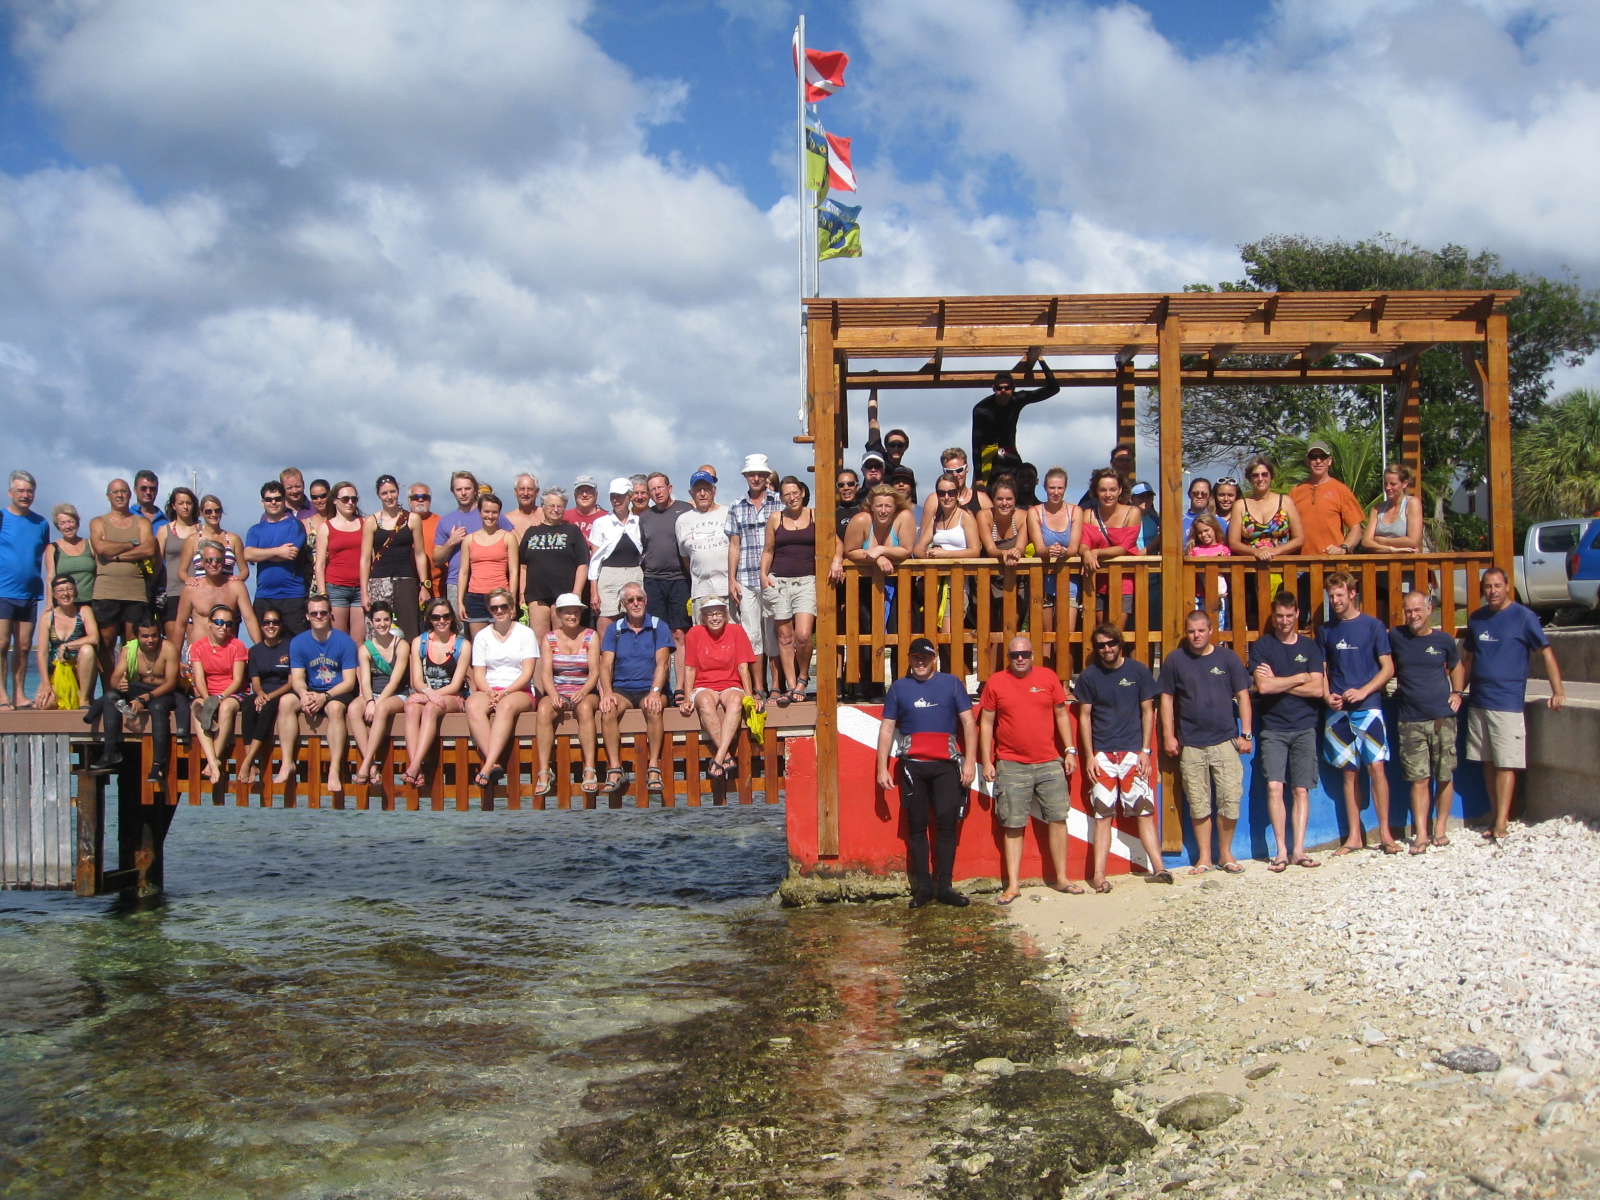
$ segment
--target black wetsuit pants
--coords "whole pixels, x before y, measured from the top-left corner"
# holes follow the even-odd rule
[[[135,681],[123,692],[107,691],[93,702],[84,719],[91,724],[97,717],[103,724],[105,753],[108,758],[120,754],[123,746],[123,717],[114,705],[119,699],[130,703],[136,698],[145,696],[152,739],[153,761],[164,769],[170,759],[171,718],[176,703],[181,700],[187,703],[187,698],[175,692],[152,698],[148,697],[154,686]]]
[[[918,760],[899,758],[897,779],[908,826],[907,870],[914,893],[927,894],[951,886],[957,844],[966,806],[966,794],[961,785],[959,764],[951,760]],[[931,879],[929,872],[929,831],[930,815],[936,828]]]

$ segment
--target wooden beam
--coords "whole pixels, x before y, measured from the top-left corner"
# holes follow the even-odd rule
[[[1297,368],[1221,368],[1214,370],[1184,370],[1182,376],[1183,383],[1252,386],[1263,384],[1305,384],[1392,383],[1395,375],[1390,368],[1370,367],[1328,368],[1303,371]],[[993,372],[945,371],[935,380],[925,366],[917,371],[882,374],[853,373],[845,386],[856,391],[878,388],[884,390],[911,390],[941,388],[988,388],[992,382]],[[1121,375],[1116,368],[1080,368],[1055,371],[1057,385],[1064,387],[1115,387]],[[1159,382],[1159,371],[1153,368],[1130,368],[1130,377],[1140,386],[1156,386]]]
[[[1135,472],[1137,468],[1137,430],[1136,389],[1133,369],[1128,365],[1122,365],[1116,373],[1116,442],[1134,447]]]
[[[1210,348],[1206,357],[1206,364],[1208,372],[1214,372],[1228,356],[1234,353],[1236,347],[1236,343],[1220,343]]]
[[[1161,501],[1162,612],[1163,654],[1177,647],[1182,635],[1186,605],[1182,587],[1183,573],[1182,516],[1186,503],[1183,475],[1181,375],[1180,366],[1182,332],[1178,318],[1169,318],[1161,330],[1157,368],[1160,374],[1159,391],[1159,477]],[[1163,808],[1162,837],[1163,850],[1182,849],[1182,834],[1177,802],[1178,786],[1173,767],[1163,756],[1162,781]]]
[[[1119,367],[1132,364],[1141,347],[1137,344],[1124,345],[1115,355],[1115,364]]]
[[[1420,374],[1416,360],[1412,358],[1402,364],[1397,373],[1397,383],[1399,418],[1400,460],[1412,470],[1416,493],[1420,498],[1422,476],[1420,402]]]
[[[1301,352],[1299,358],[1303,370],[1307,370],[1330,355],[1336,348],[1337,343],[1323,342],[1307,345]]]
[[[816,440],[813,447],[815,468],[816,576],[819,583],[816,645],[821,649],[816,674],[817,698],[816,732],[818,852],[821,857],[837,857],[839,850],[839,796],[837,727],[838,677],[834,654],[839,642],[833,587],[826,583],[836,545],[836,478],[842,463],[839,430],[846,392],[843,385],[849,363],[835,351],[830,322],[813,319],[808,322],[808,392],[815,419]]]
[[[1488,450],[1488,479],[1490,494],[1490,549],[1495,561],[1511,578],[1516,550],[1513,529],[1513,501],[1511,481],[1511,430],[1507,316],[1502,311],[1491,313],[1486,322],[1484,377],[1484,404],[1487,418]]]
[[[964,326],[947,324],[943,326],[842,326],[837,336],[838,347],[856,357],[920,357],[942,346],[951,351],[1000,355],[1037,346],[1042,354],[1090,353],[1115,355],[1120,348],[1136,347],[1136,354],[1156,351],[1156,328],[1145,324],[1059,324],[1054,334],[1045,336],[1043,326]],[[1237,321],[1211,321],[1185,325],[1186,350],[1198,354],[1219,343],[1236,342],[1239,353],[1282,353],[1319,342],[1356,351],[1415,342],[1448,343],[1481,342],[1479,323],[1468,321],[1396,319],[1379,321],[1375,333],[1366,321],[1276,321],[1269,323]]]
[[[1434,343],[1424,343],[1420,342],[1404,345],[1384,355],[1383,360],[1385,366],[1395,368],[1412,361],[1422,353],[1433,347]]]

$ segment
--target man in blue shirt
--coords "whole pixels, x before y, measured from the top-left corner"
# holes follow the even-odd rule
[[[0,711],[9,711],[26,700],[24,678],[38,615],[38,604],[43,592],[41,573],[43,552],[49,541],[49,524],[30,509],[36,494],[36,481],[30,473],[19,469],[11,472],[9,483],[10,505],[0,512]]]
[[[1489,567],[1481,578],[1485,605],[1470,615],[1463,660],[1470,685],[1466,755],[1483,765],[1486,786],[1494,803],[1493,827],[1483,835],[1491,841],[1506,836],[1517,771],[1526,767],[1524,711],[1529,655],[1540,650],[1552,692],[1548,705],[1558,711],[1566,700],[1558,663],[1538,620],[1531,610],[1512,600],[1510,582],[1501,567]]]
[[[668,623],[647,612],[648,596],[643,584],[634,580],[624,585],[619,598],[623,616],[606,627],[602,640],[598,682],[599,708],[608,762],[606,790],[613,793],[622,786],[625,775],[622,765],[620,724],[623,714],[635,707],[645,714],[649,752],[648,785],[650,792],[662,791],[660,756],[664,738],[664,689],[675,641]]]
[[[877,748],[877,783],[885,792],[898,788],[908,827],[907,869],[912,891],[910,907],[919,908],[934,900],[956,907],[966,906],[970,900],[952,887],[955,854],[968,793],[975,777],[977,764],[977,725],[967,693],[955,676],[938,671],[937,650],[928,638],[915,638],[909,646],[909,673],[892,684],[887,692]],[[931,815],[937,831],[930,874],[928,828]],[[891,755],[897,760],[893,772],[890,767]]]
[[[287,785],[295,769],[299,736],[299,718],[302,713],[314,732],[322,727],[328,750],[327,789],[334,794],[342,792],[342,772],[347,746],[346,705],[357,689],[358,650],[352,637],[332,627],[331,604],[325,595],[310,598],[305,606],[309,629],[290,641],[290,691],[280,701],[277,729],[284,762],[274,782]]]
[[[292,639],[309,628],[305,617],[307,589],[304,552],[307,539],[304,523],[289,510],[286,492],[280,481],[270,480],[259,489],[263,507],[263,520],[248,529],[245,539],[245,560],[255,566],[256,588],[252,606],[258,618],[269,608],[277,609],[283,619],[284,633]]]
[[[1359,777],[1363,765],[1368,775],[1381,846],[1386,855],[1400,852],[1390,830],[1386,763],[1390,756],[1382,706],[1383,688],[1394,673],[1387,629],[1380,620],[1360,612],[1354,575],[1339,570],[1326,577],[1325,587],[1332,618],[1323,624],[1316,638],[1326,662],[1329,713],[1323,737],[1328,760],[1343,771],[1343,793],[1349,833],[1335,856],[1345,855],[1366,847],[1358,797]]]
[[[1271,628],[1250,645],[1249,660],[1254,689],[1259,697],[1256,707],[1258,767],[1266,776],[1269,813],[1277,850],[1268,870],[1282,873],[1292,859],[1300,867],[1317,867],[1319,863],[1305,853],[1305,838],[1309,814],[1309,791],[1318,778],[1317,727],[1326,690],[1323,655],[1314,639],[1299,635],[1299,602],[1294,594],[1280,590],[1272,603]],[[1284,806],[1284,787],[1291,792],[1292,821]],[[1292,827],[1292,844],[1286,840],[1287,827]]]
[[[1432,600],[1428,593],[1412,589],[1403,598],[1404,623],[1391,630],[1390,639],[1396,682],[1396,712],[1400,759],[1405,777],[1410,784],[1413,819],[1412,854],[1424,853],[1430,844],[1429,808],[1436,803],[1438,809],[1431,826],[1433,844],[1448,845],[1448,824],[1453,804],[1453,776],[1456,766],[1457,712],[1461,703],[1463,671],[1455,637],[1431,626]],[[1430,796],[1430,779],[1437,784],[1437,793]]]

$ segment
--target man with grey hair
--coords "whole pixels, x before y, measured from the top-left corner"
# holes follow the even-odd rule
[[[517,505],[502,516],[502,522],[510,527],[516,540],[520,541],[529,528],[544,525],[547,518],[540,497],[540,490],[537,477],[527,471],[516,475],[512,489]]]
[[[135,640],[137,626],[150,617],[150,592],[146,581],[159,551],[149,521],[131,511],[132,491],[127,481],[117,478],[109,483],[106,493],[111,511],[90,520],[88,539],[95,558],[96,578],[92,610],[100,632],[100,658],[103,677],[109,679],[113,665],[112,656],[120,636],[126,644]]]
[[[12,470],[9,480],[9,503],[0,514],[0,711],[30,706],[23,684],[43,590],[41,570],[44,551],[49,542],[49,522],[31,510],[36,493],[36,481],[28,471]]]
[[[649,612],[668,625],[674,639],[675,703],[680,702],[684,664],[684,648],[686,633],[691,623],[689,618],[690,580],[679,552],[676,531],[678,518],[692,509],[688,503],[673,498],[671,479],[660,471],[647,475],[646,483],[650,504],[639,514],[644,578]]]
[[[202,574],[182,589],[175,621],[175,639],[180,645],[198,642],[207,636],[205,620],[214,608],[221,605],[234,609],[253,643],[261,643],[262,635],[255,611],[244,581],[235,577],[227,566],[226,549],[221,542],[202,537],[197,547]]]
[[[1413,828],[1412,855],[1424,853],[1430,845],[1449,845],[1448,828],[1453,802],[1453,775],[1456,767],[1457,719],[1463,693],[1465,672],[1455,637],[1431,626],[1432,598],[1427,592],[1413,589],[1405,594],[1402,605],[1403,622],[1390,631],[1390,647],[1396,683],[1396,710],[1400,761],[1411,790]],[[1430,807],[1437,807],[1430,824]]]

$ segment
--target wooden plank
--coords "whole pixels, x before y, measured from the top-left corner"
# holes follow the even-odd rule
[[[1485,380],[1483,398],[1487,421],[1487,478],[1490,494],[1490,550],[1495,564],[1505,572],[1508,579],[1513,578],[1513,562],[1517,549],[1514,539],[1513,516],[1510,396],[1507,316],[1502,310],[1489,316],[1485,339]]]
[[[1413,358],[1404,363],[1398,373],[1400,460],[1412,470],[1414,494],[1421,495],[1422,466],[1421,449],[1420,390],[1420,373],[1417,361]]]
[[[467,737],[456,738],[454,761],[455,777],[453,790],[456,810],[462,813],[469,810],[471,797],[473,772],[471,768],[472,754],[471,739]]]
[[[736,767],[736,790],[739,804],[748,806],[753,802],[753,785],[752,781],[753,761],[751,740],[748,734],[748,729],[741,727],[735,738],[734,746]]]
[[[308,808],[317,809],[321,807],[321,799],[325,778],[324,745],[321,737],[314,734],[301,739],[302,750],[306,757],[307,767],[306,791]]]
[[[687,803],[689,807],[700,807],[704,790],[704,783],[701,771],[701,757],[700,734],[696,727],[686,731],[684,752],[685,770],[685,784],[687,795]]]
[[[75,800],[77,816],[76,859],[74,875],[74,891],[78,897],[92,897],[100,894],[101,884],[104,829],[104,776],[81,768],[77,771],[77,792]],[[82,758],[86,762],[91,752],[86,744],[80,748]],[[4,862],[9,864],[10,856],[1,852]],[[15,882],[7,876],[2,882],[9,884]]]
[[[818,438],[814,445],[817,588],[819,598],[815,642],[826,650],[818,657],[816,738],[817,758],[817,831],[819,856],[832,858],[839,853],[839,800],[837,724],[838,676],[831,664],[838,633],[833,589],[825,584],[836,546],[836,476],[842,465],[841,429],[846,408],[844,386],[846,361],[837,355],[831,320],[807,320],[807,395],[812,419],[811,428]]]
[[[440,736],[436,741],[427,780],[428,793],[431,811],[440,812],[444,810],[445,791],[444,786],[444,770],[447,752],[445,740]]]
[[[635,764],[635,773],[632,783],[636,808],[649,808],[650,798],[648,790],[648,775],[649,755],[647,734],[642,731],[634,736]]]
[[[1119,351],[1115,373],[1115,390],[1116,444],[1132,446],[1135,456],[1134,463],[1135,471],[1137,466],[1137,423],[1135,374],[1131,354],[1124,356],[1131,347],[1125,347],[1123,351]]]
[[[1222,367],[1204,370],[1192,369],[1181,371],[1182,383],[1229,386],[1258,386],[1262,384],[1335,385],[1383,383],[1392,382],[1392,370],[1385,367],[1353,366],[1304,369],[1296,367]],[[992,371],[945,371],[937,378],[921,372],[889,372],[876,375],[860,373],[847,376],[846,387],[850,390],[918,390],[985,387],[992,381]],[[1113,368],[1083,368],[1059,367],[1053,371],[1058,386],[1064,388],[1140,386],[1159,385],[1159,370],[1129,366],[1126,372]],[[1119,421],[1119,440],[1130,440],[1121,436],[1122,427]]]
[[[762,771],[761,778],[764,802],[769,805],[778,804],[781,799],[780,743],[775,730],[769,725],[764,729],[762,752]]]
[[[1180,318],[1170,313],[1160,329],[1157,364],[1159,405],[1158,446],[1162,533],[1162,576],[1170,583],[1163,591],[1162,651],[1166,654],[1182,638],[1185,602],[1181,587],[1169,586],[1182,578],[1182,516],[1186,503],[1183,477],[1181,391],[1181,355],[1183,331]],[[1163,815],[1161,824],[1162,850],[1168,853],[1182,848],[1182,836],[1177,805],[1178,784],[1174,764],[1163,755],[1160,768]],[[1107,607],[1117,602],[1113,591]],[[1212,342],[1230,339],[1216,337]]]

